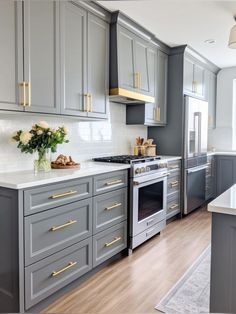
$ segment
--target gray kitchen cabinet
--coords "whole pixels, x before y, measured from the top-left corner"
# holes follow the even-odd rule
[[[83,9],[73,3],[65,1],[60,1],[60,14],[61,36],[61,104],[61,113],[74,116],[87,116],[89,99],[87,93],[87,68],[86,70],[87,54],[86,44],[87,36],[86,32],[87,28],[87,12]]]
[[[216,126],[216,95],[217,81],[217,77],[213,72],[209,71],[207,71],[206,74],[206,95],[208,103],[208,128],[210,129],[214,129]]]
[[[205,94],[205,69],[200,65],[191,56],[187,55],[184,58],[184,93],[195,97],[199,97],[200,98],[205,99],[206,95]]]
[[[82,8],[75,3],[69,2],[60,2],[61,16],[61,71],[62,75],[61,90],[61,97],[62,101],[61,110],[62,114],[94,118],[107,118],[108,89],[108,68],[109,60],[108,56],[109,46],[109,24],[106,22]]]
[[[168,69],[168,55],[162,52],[163,51],[152,50],[152,55],[151,50],[149,48],[151,57],[149,59],[153,61],[150,63],[149,70],[149,74],[152,79],[154,83],[154,88],[155,103],[133,104],[127,105],[126,110],[126,124],[143,124],[149,126],[165,126],[167,122],[167,91]]]
[[[109,97],[109,34],[109,24],[96,16],[92,14],[88,13],[88,92],[90,96],[90,110],[88,113],[88,117],[95,118],[107,118],[107,114]]]
[[[26,99],[25,110],[27,111],[47,113],[60,113],[60,98],[59,91],[60,87],[59,64],[59,1],[43,1],[37,0],[35,1],[25,1],[23,6],[24,10],[24,75]]]
[[[236,183],[236,157],[234,156],[216,156],[216,160],[217,164],[216,163],[217,171],[217,196],[223,193],[224,192],[234,184]]]
[[[23,44],[22,23],[22,3],[18,1],[0,0],[0,40],[1,44],[0,53],[0,109],[7,110],[23,110],[23,106],[21,105],[23,96],[21,92],[22,90],[23,76],[23,49],[22,42]]]
[[[0,201],[2,205],[0,209],[0,245],[1,249],[0,262],[0,312],[9,313],[22,313],[28,310],[37,312],[33,306],[47,298],[70,283],[81,277],[93,268],[127,248],[127,204],[128,192],[127,188],[128,180],[127,170],[120,170],[88,177],[73,179],[50,184],[17,190],[0,187]]]
[[[118,61],[118,81],[114,87],[114,88],[118,87],[126,89],[133,91],[135,88],[135,80],[138,80],[135,77],[135,58],[134,60],[135,39],[133,33],[129,31],[125,28],[121,26],[117,26],[118,30],[118,34],[117,35],[118,39],[117,46],[117,51],[111,51],[112,55],[113,53],[117,53]],[[111,76],[115,76],[115,72],[111,72]],[[113,68],[114,64],[111,64],[111,68]]]

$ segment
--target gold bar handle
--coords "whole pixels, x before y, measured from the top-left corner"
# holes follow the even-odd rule
[[[169,209],[174,209],[180,206],[178,204],[174,204],[170,206]]]
[[[123,183],[123,181],[119,179],[120,180],[116,180],[112,181],[106,183],[105,185],[109,186],[121,183]]]
[[[71,225],[77,223],[77,220],[71,220],[66,223],[61,225],[55,226],[53,226],[50,230],[54,232],[55,231],[62,229]]]
[[[20,82],[20,86],[22,87],[22,97],[23,99],[21,103],[20,104],[24,107],[26,107],[26,83],[24,80],[21,84]]]
[[[112,241],[108,243],[105,243],[105,247],[109,247],[122,239],[121,237],[114,237],[116,238]]]
[[[78,191],[71,191],[73,190],[63,193],[59,194],[55,194],[49,197],[49,198],[54,199],[60,198],[72,195],[78,193]]]
[[[73,267],[78,263],[76,262],[69,262],[69,264],[67,266],[62,269],[58,271],[53,271],[51,275],[53,277],[58,276],[60,274]]]
[[[90,102],[90,110],[88,111],[93,112],[93,101],[92,94],[89,94]]]
[[[86,110],[83,111],[89,112],[89,94],[84,94],[84,95],[86,99]]]
[[[138,72],[134,73],[134,88],[139,88],[139,81]]]
[[[175,187],[179,185],[179,181],[172,181],[174,182],[170,182],[171,187]]]
[[[105,208],[105,210],[107,210],[108,211],[121,206],[123,204],[121,203],[116,203],[113,205]]]

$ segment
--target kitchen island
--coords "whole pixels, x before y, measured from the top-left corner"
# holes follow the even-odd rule
[[[211,269],[210,292],[210,313],[236,313],[236,237],[236,185],[234,185],[208,205],[208,211],[212,212],[212,231],[211,254]]]

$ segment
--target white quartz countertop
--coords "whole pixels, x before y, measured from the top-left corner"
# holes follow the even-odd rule
[[[64,169],[52,170],[47,173],[41,173],[35,174],[33,170],[21,171],[5,173],[0,173],[0,186],[2,187],[14,189],[22,189],[34,187],[42,185],[60,182],[67,180],[75,179],[90,176],[121,170],[127,169],[131,168],[129,164],[108,163],[98,162],[91,162],[81,162],[81,169]],[[170,161],[174,160],[181,159],[181,157],[177,156],[160,156],[162,161]]]
[[[221,156],[219,155],[226,156],[236,156],[236,151],[222,151],[210,152],[210,151],[206,154],[209,156],[213,155],[217,155]]]
[[[33,170],[21,171],[6,173],[0,173],[0,186],[2,187],[14,189],[21,189],[34,187],[46,184],[55,183],[67,180],[75,179],[90,176],[121,170],[128,169],[131,167],[127,164],[122,164],[90,162],[81,163],[81,169],[53,169],[49,172],[45,173],[41,173],[35,174]]]
[[[218,213],[233,215],[236,215],[236,184],[229,189],[223,193],[218,197],[210,203],[208,205],[208,211]]]

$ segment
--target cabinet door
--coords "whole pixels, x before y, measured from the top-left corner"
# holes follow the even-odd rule
[[[118,70],[119,76],[118,74],[119,82],[119,87],[130,90],[134,90],[135,84],[134,55],[134,44],[135,46],[134,34],[133,34],[124,28],[120,26],[116,26],[118,27],[118,48],[117,46],[118,52],[118,66],[119,66]]]
[[[21,101],[19,92],[21,88],[19,84],[23,82],[23,63],[22,32],[22,3],[17,1],[1,0],[0,3],[0,40],[1,44],[0,49],[0,109],[13,110],[22,110],[22,106],[20,104]]]
[[[135,43],[135,86],[138,92],[140,93],[149,95],[154,96],[154,89],[150,87],[154,84],[154,78],[149,76],[149,69],[153,68],[155,65],[155,61],[153,53],[149,50],[149,43],[148,43],[144,40],[136,36]],[[150,82],[152,78],[153,82]],[[152,63],[151,67],[150,63]]]
[[[168,55],[160,51],[158,53],[157,82],[157,97],[156,95],[157,101],[157,105],[159,108],[159,113],[160,124],[166,124],[167,120],[167,89],[168,69]]]
[[[217,82],[217,78],[215,74],[209,71],[206,74],[206,97],[208,101],[208,128],[211,129],[215,128],[216,126],[216,92]]]
[[[87,52],[86,44],[87,40],[87,12],[71,2],[61,1],[60,4],[61,43],[61,113],[76,116],[87,116],[88,106],[89,100],[87,94],[87,71],[86,66],[87,60],[86,56]]]
[[[235,157],[223,156],[217,156],[217,196],[223,193],[235,183],[236,183],[236,159]]]
[[[205,72],[204,68],[197,64],[194,64],[194,75],[193,79],[194,93],[199,97],[204,98],[205,96]]]
[[[88,92],[90,96],[90,111],[88,114],[89,117],[102,118],[107,118],[107,109],[109,90],[108,74],[109,72],[109,25],[105,22],[99,18],[89,13],[88,16]]]
[[[193,91],[193,79],[194,65],[193,61],[185,57],[184,62],[184,92],[188,94],[191,93],[192,95]]]
[[[26,85],[27,103],[26,110],[28,111],[50,113],[59,113],[60,109],[59,96],[59,43],[58,35],[59,27],[59,3],[55,1],[44,1],[37,0],[33,1],[24,1],[24,79],[28,85]]]

